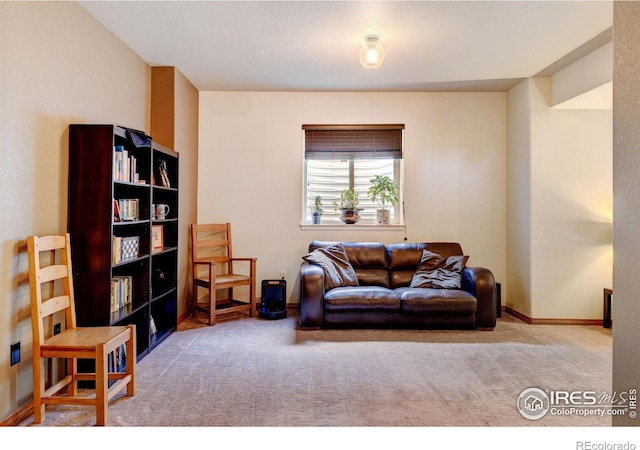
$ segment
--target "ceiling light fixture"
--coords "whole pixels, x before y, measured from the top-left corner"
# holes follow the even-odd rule
[[[385,56],[384,48],[379,44],[379,36],[375,35],[369,35],[365,37],[365,42],[361,48],[359,54],[360,63],[361,63],[363,67],[370,69],[374,69],[378,67],[383,63]]]

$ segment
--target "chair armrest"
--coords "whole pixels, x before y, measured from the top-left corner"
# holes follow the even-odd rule
[[[252,274],[251,276],[253,277],[255,276],[254,271],[255,273],[257,258],[244,257],[240,257],[238,258],[234,257],[229,259],[230,268],[233,267],[233,263],[236,262],[245,263],[249,263],[249,268]],[[231,270],[229,271],[235,272],[235,270]]]
[[[462,289],[475,296],[477,300],[476,327],[482,329],[491,329],[495,328],[496,322],[496,297],[497,299],[495,281],[492,273],[489,269],[478,267],[466,267],[463,272],[462,281]]]
[[[300,288],[300,325],[302,329],[316,328],[320,328],[323,323],[324,278],[324,271],[321,267],[306,262],[302,262],[300,270],[301,279]]]
[[[217,263],[214,261],[193,261],[193,265],[195,266],[200,265],[205,265],[207,266],[214,265]]]
[[[200,271],[198,269],[199,266],[206,266],[209,273],[215,273],[215,268],[217,263],[214,261],[200,260],[198,261],[193,261],[193,269],[194,275],[196,275],[197,276]]]
[[[201,271],[198,270],[198,266],[206,266],[207,268],[206,280],[210,281],[215,280],[216,270],[216,266],[217,262],[209,260],[197,260],[192,262],[193,266],[193,271],[194,283],[196,278],[197,279],[205,280],[205,274]]]
[[[253,257],[234,257],[229,259],[229,271],[232,273],[238,273],[234,267],[234,262],[249,263],[248,268],[249,272],[248,276],[252,279],[253,286],[256,282],[256,274],[257,258]],[[243,268],[245,269],[248,267],[246,266]]]

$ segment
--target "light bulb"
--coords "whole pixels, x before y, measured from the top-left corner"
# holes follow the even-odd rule
[[[385,54],[384,48],[380,45],[378,36],[373,35],[365,36],[365,42],[361,48],[359,54],[359,58],[362,66],[369,69],[373,69],[379,67],[384,60]]]

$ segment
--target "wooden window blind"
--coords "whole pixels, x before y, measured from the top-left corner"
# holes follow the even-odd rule
[[[346,159],[352,160],[357,159],[403,159],[403,134],[404,124],[392,124],[390,125],[303,125],[302,127],[305,132],[305,159],[331,159],[335,160]]]

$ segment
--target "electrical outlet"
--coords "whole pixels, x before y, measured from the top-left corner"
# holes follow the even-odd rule
[[[280,273],[281,279],[285,279],[286,277],[286,271],[282,270]]]
[[[58,323],[54,325],[53,330],[53,335],[56,335],[60,333],[61,331],[61,325],[62,324]]]
[[[11,343],[10,350],[11,355],[10,360],[10,365],[12,366],[20,362],[21,357],[20,346],[20,341],[17,342],[12,344]]]

